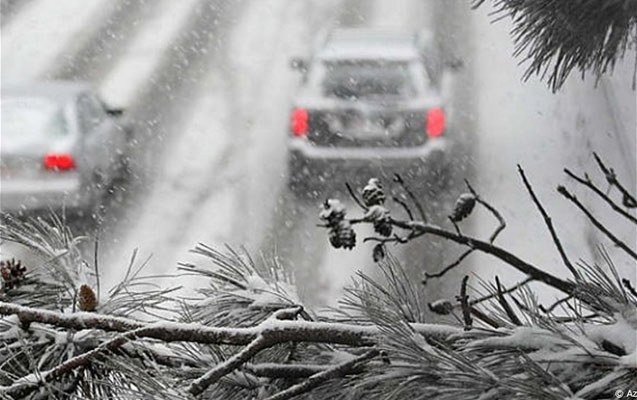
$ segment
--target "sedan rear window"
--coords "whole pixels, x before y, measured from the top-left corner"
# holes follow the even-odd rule
[[[56,103],[44,99],[32,98],[13,98],[11,99],[3,99],[1,103],[1,130],[3,142],[8,140],[14,143],[19,141],[24,144],[34,144],[40,142],[52,140],[68,135],[68,129],[67,122],[61,109]]]
[[[409,98],[414,96],[416,92],[408,63],[400,62],[376,62],[363,61],[359,62],[330,62],[325,64],[326,70],[322,84],[323,96],[344,99],[365,99],[383,97]]]

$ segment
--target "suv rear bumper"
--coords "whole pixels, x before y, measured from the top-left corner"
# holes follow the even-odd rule
[[[331,183],[341,184],[343,180],[356,185],[364,184],[370,177],[377,177],[383,180],[391,180],[397,172],[407,181],[421,182],[423,178],[430,180],[440,176],[441,172],[449,170],[451,159],[452,143],[446,138],[433,139],[421,146],[406,148],[340,148],[318,147],[301,138],[292,138],[289,143],[289,154],[288,167],[290,186],[302,188],[301,190],[318,190],[327,186]]]

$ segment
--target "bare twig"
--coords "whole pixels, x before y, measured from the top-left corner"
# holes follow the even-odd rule
[[[510,321],[514,324],[518,326],[523,325],[521,321],[505,298],[500,281],[498,275],[495,278],[496,283],[497,295],[498,300],[500,304],[506,313]]]
[[[464,181],[470,191],[473,195],[478,203],[485,207],[487,210],[491,212],[498,221],[499,224],[489,238],[489,242],[493,243],[498,236],[506,227],[506,221],[497,210],[497,209],[483,199],[470,184],[468,180]],[[423,282],[424,283],[431,278],[439,278],[443,276],[448,272],[459,265],[467,257],[475,250],[471,248],[464,252],[453,262],[440,271],[432,274],[426,272]],[[457,234],[462,235],[459,228],[455,222],[451,221],[453,224]]]
[[[596,186],[591,180],[589,176],[585,174],[584,178],[578,176],[572,172],[568,169],[564,169],[564,172],[570,177],[591,190],[603,200],[615,211],[625,218],[634,223],[637,224],[637,219],[617,205],[610,197]]]
[[[422,221],[426,223],[428,222],[425,212],[420,202],[399,174],[394,174],[394,181],[399,184],[414,204],[417,210]]]
[[[543,311],[545,313],[551,313],[556,307],[573,298],[572,296],[567,296],[555,302],[550,306],[548,307],[544,307],[543,305],[539,305],[539,309]]]
[[[403,207],[404,211],[407,213],[409,219],[413,221],[414,220],[413,215],[411,210],[406,203],[406,202],[401,199],[397,196],[393,196],[393,200]]]
[[[356,193],[348,182],[345,183],[345,184],[348,191],[350,195],[355,202],[359,207],[365,211],[369,210],[368,209],[357,196]]]
[[[579,280],[580,276],[568,257],[557,234],[553,225],[552,220],[537,197],[521,166],[518,163],[517,167],[519,173],[528,192],[537,208],[540,212],[547,227],[554,243],[561,257],[564,264],[575,278]]]
[[[467,275],[462,279],[460,294],[458,299],[461,305],[463,317],[464,325],[464,330],[467,331],[471,329],[472,325],[471,310],[471,306],[469,305],[467,291],[467,287],[469,276]]]
[[[392,224],[400,228],[408,230],[414,230],[416,235],[432,234],[478,250],[495,257],[503,261],[512,267],[534,279],[545,283],[567,294],[572,294],[575,290],[575,284],[569,281],[565,281],[532,265],[513,254],[491,243],[485,242],[475,238],[466,236],[460,236],[455,233],[436,226],[423,223],[419,221],[403,221],[391,219]]]
[[[594,226],[607,236],[612,242],[623,250],[633,258],[637,261],[637,253],[632,249],[625,243],[619,239],[599,221],[595,218],[589,210],[578,200],[576,196],[572,194],[563,186],[558,186],[557,190],[561,194],[567,199],[577,206],[588,218],[592,222]]]
[[[327,380],[342,376],[350,372],[356,366],[375,357],[379,354],[379,350],[373,349],[360,356],[348,361],[344,362],[326,370],[315,374],[303,382],[292,386],[274,395],[267,398],[267,400],[286,400],[303,393],[305,393],[317,387]]]
[[[101,297],[100,284],[99,267],[98,263],[99,243],[99,237],[97,234],[95,238],[94,251],[94,265],[96,280],[97,297],[98,301]]]
[[[504,290],[502,290],[502,294],[507,294],[515,291],[521,288],[535,279],[529,277],[509,288]],[[499,295],[497,291],[488,295],[486,295],[478,299],[470,301],[470,305],[476,305],[493,298]]]
[[[329,369],[329,366],[322,365],[300,364],[288,364],[266,363],[261,363],[257,364],[246,364],[243,368],[255,376],[275,379],[280,378],[293,379],[306,378]]]
[[[599,167],[604,174],[608,182],[611,186],[615,186],[621,193],[624,199],[624,202],[627,207],[631,204],[634,208],[637,204],[637,200],[619,181],[614,170],[606,166],[598,155],[597,153],[593,152],[594,157]]]
[[[481,311],[476,308],[473,307],[472,308],[470,304],[469,307],[471,307],[471,314],[477,319],[482,321],[493,328],[497,329],[502,327],[498,322]]]

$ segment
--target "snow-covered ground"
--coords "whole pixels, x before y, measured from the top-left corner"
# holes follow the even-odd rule
[[[123,211],[112,205],[102,233],[103,282],[112,284],[120,278],[135,247],[144,255],[153,254],[148,273],[172,273],[179,261],[199,261],[187,251],[200,241],[213,246],[246,245],[250,252],[276,256],[298,275],[302,295],[316,303],[333,303],[356,269],[373,270],[370,249],[366,245],[347,253],[329,248],[325,232],[317,227],[318,204],[299,203],[285,191],[285,144],[289,107],[299,76],[288,67],[290,57],[306,54],[318,30],[335,25],[412,29],[431,28],[444,36],[442,42],[451,53],[466,60],[453,91],[459,128],[475,148],[473,185],[507,217],[508,226],[499,243],[562,276],[567,276],[546,230],[516,174],[516,164],[521,163],[557,224],[567,250],[575,258],[596,259],[591,244],[597,241],[585,219],[556,194],[554,187],[564,182],[575,188],[560,172],[564,166],[576,171],[595,170],[590,151],[597,150],[629,184],[635,185],[635,92],[630,89],[633,53],[617,66],[615,75],[604,78],[598,86],[573,76],[560,93],[555,95],[535,78],[521,83],[522,69],[512,57],[508,20],[491,25],[488,6],[472,12],[465,0],[247,0],[241,1],[165,0],[153,2],[140,20],[133,20],[124,40],[112,41],[114,58],[105,66],[89,60],[83,68],[109,103],[128,106],[140,132],[137,154],[143,167],[153,172],[129,189],[135,193]],[[27,80],[50,75],[104,28],[103,20],[119,6],[130,7],[130,2],[32,0],[16,11],[2,28],[2,81]],[[471,270],[485,277],[498,273],[509,282],[517,277],[489,258],[471,257]],[[479,235],[486,234],[491,222],[485,213],[476,213],[471,229]],[[407,250],[408,260],[428,259],[429,246]],[[635,264],[620,263],[625,276],[635,281]],[[628,243],[635,243],[635,230],[627,229],[624,234]],[[455,280],[434,296],[456,288]],[[612,220],[612,216],[601,208],[595,209]],[[593,202],[581,189],[581,197]]]

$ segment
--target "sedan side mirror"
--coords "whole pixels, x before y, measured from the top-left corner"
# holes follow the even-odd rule
[[[308,62],[306,59],[295,57],[290,60],[290,67],[295,70],[297,70],[303,73],[306,73],[308,69]]]

